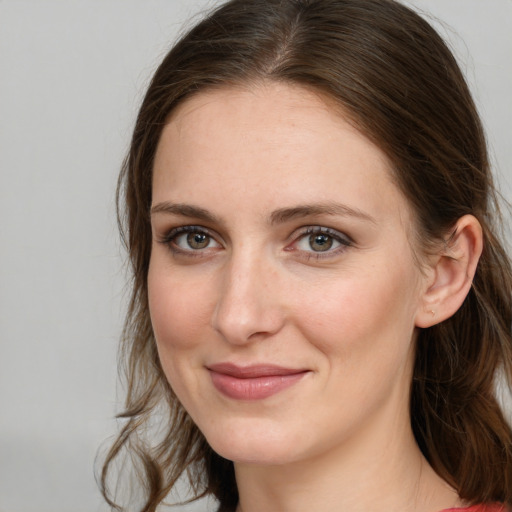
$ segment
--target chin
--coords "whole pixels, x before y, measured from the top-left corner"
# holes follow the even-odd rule
[[[266,465],[276,465],[285,464],[297,459],[297,449],[300,444],[293,432],[277,428],[264,422],[260,425],[255,424],[255,420],[249,418],[246,422],[238,422],[238,426],[232,424],[215,432],[203,432],[212,449],[221,456],[236,463]],[[244,426],[243,423],[250,423]]]
[[[224,445],[217,446],[212,444],[213,450],[224,458],[238,464],[271,465],[281,465],[293,462],[298,454],[293,454],[289,451],[280,447],[277,451],[275,446],[267,443],[263,445],[256,443],[246,443],[242,446],[232,445],[228,446]]]

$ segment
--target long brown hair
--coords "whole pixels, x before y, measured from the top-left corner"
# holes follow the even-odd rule
[[[138,472],[145,495],[140,511],[153,512],[183,475],[188,476],[195,496],[212,495],[218,499],[222,510],[234,510],[238,500],[233,464],[213,452],[171,390],[159,363],[148,310],[147,277],[151,246],[150,210],[153,161],[161,131],[173,109],[184,100],[209,88],[268,80],[297,84],[319,91],[342,106],[352,122],[387,155],[393,166],[394,178],[416,213],[420,242],[425,247],[443,239],[461,216],[472,213],[481,223],[484,235],[484,248],[471,291],[459,311],[447,321],[419,332],[411,394],[411,422],[418,444],[433,468],[469,502],[499,501],[512,506],[512,432],[495,397],[496,375],[504,376],[509,386],[512,382],[512,269],[499,237],[500,216],[492,180],[483,130],[466,82],[451,52],[430,25],[412,10],[392,0],[230,0],[212,12],[174,45],[156,72],[141,106],[129,151],[120,176],[118,194],[121,227],[133,270],[133,290],[123,336],[122,356],[127,384],[124,424],[105,461],[101,478],[104,495],[114,507],[107,485],[114,460],[127,449]],[[162,421],[158,436],[149,427],[158,409]]]

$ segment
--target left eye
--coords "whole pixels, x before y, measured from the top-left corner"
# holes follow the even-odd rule
[[[317,252],[323,252],[327,251],[333,247],[336,242],[331,236],[324,234],[314,234],[308,236],[307,243],[311,249]]]
[[[332,252],[341,247],[350,245],[351,243],[349,239],[337,233],[333,233],[326,231],[315,231],[313,232],[309,231],[301,236],[295,245],[295,248],[301,251],[319,253]]]

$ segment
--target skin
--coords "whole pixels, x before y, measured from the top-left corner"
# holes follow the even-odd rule
[[[478,254],[478,228],[469,220],[450,259],[439,256],[420,270],[411,243],[415,219],[405,198],[391,180],[389,163],[382,152],[320,97],[302,88],[272,82],[246,88],[224,88],[198,94],[179,106],[163,130],[154,165],[152,217],[153,242],[148,279],[150,310],[160,358],[166,375],[177,396],[215,451],[234,462],[240,497],[239,511],[376,511],[433,512],[460,504],[455,492],[434,473],[418,449],[411,430],[408,405],[416,330],[449,316],[454,293],[467,294],[467,247]],[[225,396],[213,385],[209,366],[227,361],[241,366],[270,363],[307,371],[297,384],[262,400],[237,400]],[[306,230],[313,230],[330,249],[321,252]]]

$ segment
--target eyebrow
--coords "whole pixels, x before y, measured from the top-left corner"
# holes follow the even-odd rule
[[[151,207],[150,214],[152,215],[160,213],[183,216],[184,217],[196,218],[196,219],[213,223],[220,223],[220,220],[214,214],[203,208],[187,204],[173,203],[166,201],[157,204]]]
[[[353,217],[376,224],[376,219],[361,210],[337,203],[329,202],[327,203],[320,203],[300,205],[292,207],[281,208],[273,212],[270,216],[270,224],[273,225],[285,223],[298,218],[309,217],[321,215]],[[208,222],[221,224],[223,221],[206,209],[192,205],[179,203],[173,203],[165,201],[153,206],[150,211],[151,215],[161,213],[192,218]]]
[[[376,220],[371,216],[361,210],[337,203],[330,202],[324,203],[300,205],[294,207],[278,209],[272,213],[270,218],[271,224],[277,224],[284,223],[297,218],[308,217],[319,215],[353,217],[376,224]]]

